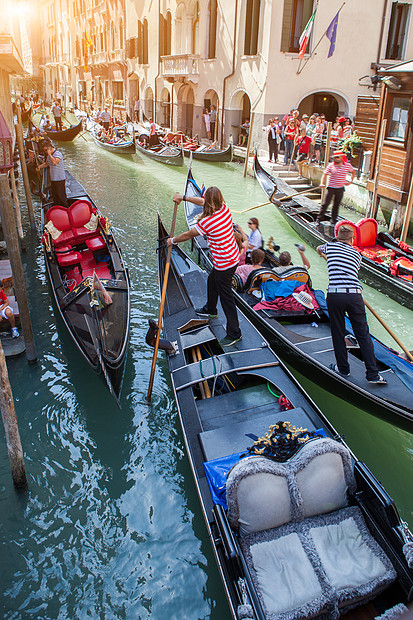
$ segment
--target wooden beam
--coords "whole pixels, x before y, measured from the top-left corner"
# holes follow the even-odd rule
[[[384,119],[380,131],[380,135],[378,144],[377,149],[377,157],[375,173],[374,186],[373,192],[372,199],[367,208],[366,213],[366,217],[375,218],[377,217],[378,205],[377,194],[378,196],[379,181],[380,169],[382,156],[383,146],[386,130],[387,123],[387,119]]]
[[[413,203],[413,177],[412,175],[410,186],[404,217],[402,229],[400,236],[400,241],[405,242],[407,237],[408,232],[410,223],[410,219],[412,211]]]
[[[244,168],[244,172],[243,174],[244,178],[246,177],[248,168],[250,149],[251,142],[252,138],[252,134],[254,122],[255,112],[252,112],[251,115],[249,132],[247,144],[247,150]]]

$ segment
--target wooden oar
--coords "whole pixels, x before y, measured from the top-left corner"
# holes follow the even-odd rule
[[[164,277],[159,310],[158,321],[159,328],[156,337],[152,362],[147,398],[147,402],[150,402],[153,386],[159,343],[166,295],[167,286],[169,274],[172,249],[172,243],[168,248],[164,273]],[[174,235],[177,213],[178,203],[174,201],[174,208],[171,228],[170,237],[172,238]]]
[[[251,210],[253,210],[269,204],[275,204],[274,201],[279,202],[290,199],[302,194],[310,193],[314,191],[318,191],[318,187],[312,187],[314,188],[304,190],[293,194],[288,196],[285,196],[279,199],[275,199],[273,195],[277,193],[277,187],[272,193],[269,201],[249,208],[242,211],[230,210],[234,213],[242,214]]]
[[[394,333],[377,313],[364,298],[364,304],[386,330],[404,352],[409,360],[413,362],[413,356],[407,348],[405,347]]]

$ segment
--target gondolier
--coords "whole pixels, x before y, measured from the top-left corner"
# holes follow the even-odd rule
[[[195,227],[173,238],[167,240],[168,245],[182,242],[200,235],[206,235],[212,256],[213,268],[208,276],[207,287],[207,302],[202,308],[196,309],[196,313],[207,318],[217,318],[217,303],[219,297],[227,320],[227,336],[221,341],[221,345],[225,347],[232,346],[242,339],[236,306],[232,288],[232,279],[239,261],[239,250],[234,236],[233,221],[229,208],[225,204],[221,191],[216,187],[209,187],[203,197],[195,196],[183,196],[177,192],[172,199],[179,204],[182,200],[194,203],[203,207],[203,212]]]
[[[51,143],[47,141],[42,141],[39,146],[44,153],[47,160],[36,169],[49,167],[50,171],[51,189],[53,204],[61,206],[68,207],[65,182],[66,184],[66,178],[63,160],[63,156],[61,152],[56,150]]]
[[[105,107],[104,111],[101,112],[99,120],[101,121],[106,131],[109,130],[110,118],[110,114],[107,107]]]
[[[366,378],[369,383],[380,385],[386,385],[386,380],[378,373],[373,344],[368,327],[358,274],[361,262],[361,254],[351,245],[355,235],[352,229],[343,226],[339,228],[337,241],[324,244],[317,247],[317,252],[326,258],[327,262],[329,281],[327,296],[327,306],[329,314],[334,351],[337,363],[329,366],[344,377],[351,375],[345,339],[345,317],[346,311],[350,321],[356,338],[359,344],[366,370]]]
[[[316,221],[317,225],[321,224],[323,218],[332,199],[334,199],[333,204],[330,221],[331,225],[335,225],[338,215],[339,207],[344,194],[345,187],[351,184],[356,174],[355,170],[348,161],[343,151],[335,151],[333,155],[333,162],[329,163],[324,172],[321,180],[320,187],[325,187],[327,177],[329,177],[326,196],[322,204]],[[347,174],[351,172],[351,181],[347,181]]]
[[[63,128],[62,123],[61,114],[62,116],[62,110],[59,104],[60,103],[55,102],[51,110],[54,117],[56,131],[62,131]]]

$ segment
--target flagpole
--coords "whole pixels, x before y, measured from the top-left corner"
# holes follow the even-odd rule
[[[329,25],[320,38],[318,42],[307,59],[306,60],[301,69],[301,60],[297,70],[296,75],[299,75],[305,67],[306,65],[313,56],[315,51],[317,48],[321,43],[329,28],[330,24]],[[338,15],[339,14],[346,3],[347,2],[343,2],[340,8],[337,12],[336,15]]]

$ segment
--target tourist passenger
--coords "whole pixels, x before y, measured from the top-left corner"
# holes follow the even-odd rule
[[[217,318],[217,303],[219,297],[227,320],[226,332],[227,336],[219,343],[224,347],[230,347],[237,343],[242,337],[240,331],[236,306],[232,288],[232,279],[239,261],[239,250],[235,239],[232,216],[228,207],[225,203],[221,191],[216,187],[209,187],[203,197],[183,196],[177,192],[173,198],[174,202],[179,203],[184,200],[203,207],[202,214],[195,227],[177,236],[167,240],[168,245],[182,242],[200,235],[206,235],[212,257],[213,267],[208,277],[207,286],[207,301],[203,307],[195,310],[198,315],[207,318]]]
[[[269,124],[267,128],[267,134],[269,153],[269,157],[268,162],[270,163],[274,157],[274,163],[277,163],[278,157],[278,144],[280,140],[279,132],[280,132],[276,121],[279,119],[270,119]]]
[[[355,169],[351,165],[342,151],[335,151],[333,155],[333,162],[329,163],[322,176],[320,187],[325,187],[327,177],[329,177],[326,196],[322,204],[316,221],[317,225],[320,225],[328,207],[332,199],[334,199],[330,220],[330,225],[335,225],[338,215],[339,207],[344,194],[344,188],[352,183],[356,173]],[[347,181],[347,174],[351,172],[351,181]]]
[[[15,318],[12,310],[9,304],[8,298],[2,288],[0,288],[0,323],[4,320],[8,320],[11,326],[11,333],[13,338],[19,337],[19,332],[15,325]]]
[[[65,183],[65,171],[62,153],[56,150],[52,144],[48,141],[44,140],[39,146],[44,153],[46,158],[44,163],[37,167],[37,169],[49,167],[50,171],[51,185],[51,189],[53,204],[68,207]]]
[[[298,178],[302,179],[302,169],[304,164],[309,158],[309,148],[312,143],[312,139],[306,135],[306,129],[302,129],[300,136],[296,138],[296,143],[298,147],[298,155],[297,160],[299,175],[298,173]]]
[[[300,255],[302,261],[302,265],[293,264],[291,255],[288,251],[284,251],[279,254],[279,266],[273,268],[273,271],[279,275],[281,275],[285,272],[293,268],[300,269],[310,269],[310,263],[305,253],[305,244],[295,244]]]
[[[253,217],[248,220],[248,225],[250,229],[249,241],[247,251],[247,262],[250,257],[251,253],[254,249],[258,249],[262,248],[263,242],[262,234],[259,229],[259,219]]]
[[[261,267],[263,262],[265,259],[265,252],[261,249],[254,249],[251,253],[251,264],[239,265],[236,270],[235,273],[241,277],[243,284],[245,284],[249,274],[253,271]]]
[[[329,282],[327,294],[327,304],[336,363],[329,365],[331,369],[345,377],[350,376],[350,369],[345,338],[346,333],[345,322],[346,311],[349,318],[356,338],[358,342],[366,369],[366,378],[369,383],[380,385],[386,385],[386,381],[378,372],[373,344],[369,331],[358,273],[362,259],[361,255],[352,245],[354,233],[351,228],[341,226],[338,232],[337,241],[318,246],[317,252],[327,260]]]
[[[292,164],[294,162],[294,151],[295,139],[298,134],[298,129],[295,121],[292,116],[288,121],[284,131],[285,156],[284,157],[284,165],[288,165],[290,159]]]

